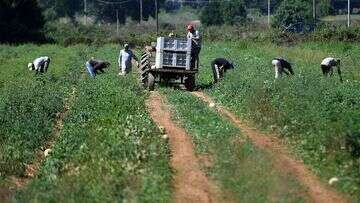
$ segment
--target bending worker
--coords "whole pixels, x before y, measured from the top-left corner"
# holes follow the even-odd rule
[[[50,58],[48,56],[44,56],[36,59],[31,63],[28,64],[28,66],[29,70],[36,71],[36,75],[38,73],[46,73],[48,69],[50,62]]]
[[[198,30],[195,30],[194,26],[190,24],[190,25],[187,26],[188,34],[187,33],[187,38],[192,40],[191,60],[191,68],[194,68],[196,66],[197,70],[199,67],[199,54],[201,50],[201,36]],[[195,63],[196,61],[196,64]]]
[[[331,77],[333,74],[333,67],[335,66],[337,67],[337,71],[341,82],[343,81],[342,79],[340,67],[340,61],[341,60],[330,57],[328,57],[324,59],[323,60],[321,63],[321,67],[323,75],[326,76],[330,75]]]
[[[124,50],[123,48],[120,52],[118,60],[119,68],[119,75],[121,76],[126,75],[126,74],[131,72],[132,66],[132,59],[134,59],[137,63],[138,66],[138,60],[137,58],[130,49],[128,44],[124,44]]]
[[[224,73],[228,70],[230,69],[234,69],[233,63],[232,63],[227,60],[223,58],[217,58],[211,62],[212,72],[213,70],[214,83],[216,83],[221,79],[224,77]]]
[[[284,73],[288,75],[294,75],[294,73],[291,64],[286,60],[280,57],[277,57],[272,60],[272,65],[274,65],[275,71],[275,79],[276,79],[282,76],[283,72]]]
[[[93,57],[88,61],[86,63],[86,67],[91,78],[95,78],[95,76],[100,72],[97,71],[100,71],[102,73],[104,73],[104,71],[103,69],[107,68],[111,65],[109,64],[111,63],[100,60],[94,59]]]

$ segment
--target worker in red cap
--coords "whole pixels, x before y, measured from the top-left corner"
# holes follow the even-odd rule
[[[187,37],[187,38],[192,40],[192,44],[191,59],[191,67],[194,68],[195,66],[195,61],[196,63],[197,70],[199,67],[199,54],[201,50],[201,36],[198,30],[195,30],[194,26],[190,24],[187,27],[188,32]]]

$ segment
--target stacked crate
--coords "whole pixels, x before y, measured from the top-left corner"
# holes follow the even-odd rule
[[[190,70],[191,50],[191,40],[186,39],[172,38],[159,37],[157,40],[156,55],[156,68],[160,69],[164,68],[165,69],[171,69]]]

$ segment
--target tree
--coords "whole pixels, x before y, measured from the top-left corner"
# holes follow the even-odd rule
[[[245,23],[247,15],[247,14],[244,2],[241,0],[235,0],[228,2],[224,2],[223,7],[223,20],[225,24],[232,25],[237,24],[235,23],[241,24]]]
[[[75,18],[76,13],[83,9],[83,1],[77,0],[39,0],[40,7],[43,9],[46,20],[54,20],[60,17],[69,17],[74,22]]]
[[[41,30],[44,25],[44,20],[37,2],[37,0],[0,0],[0,42],[16,42],[37,40],[41,39]]]
[[[320,17],[322,17],[334,14],[334,10],[331,4],[330,0],[320,0],[317,6],[317,12]]]
[[[306,0],[283,0],[280,5],[276,11],[274,16],[274,20],[272,26],[275,27],[279,27],[289,29],[291,29],[295,31],[302,31],[307,27],[311,26],[313,23],[312,9],[312,5],[310,1]]]
[[[221,25],[224,23],[222,15],[223,14],[222,12],[221,5],[219,2],[215,1],[214,2],[210,2],[202,11],[200,15],[200,19],[202,23],[203,24],[207,26],[212,25]]]

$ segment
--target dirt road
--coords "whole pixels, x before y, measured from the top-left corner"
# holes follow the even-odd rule
[[[214,185],[210,182],[200,168],[198,159],[195,154],[193,145],[190,136],[187,135],[184,129],[177,126],[172,120],[170,110],[159,93],[155,92],[152,92],[147,102],[148,109],[152,118],[158,126],[164,127],[169,137],[169,142],[171,150],[171,165],[175,172],[175,176],[173,182],[174,189],[173,198],[173,202],[190,203],[224,202],[223,200],[219,201]]]

